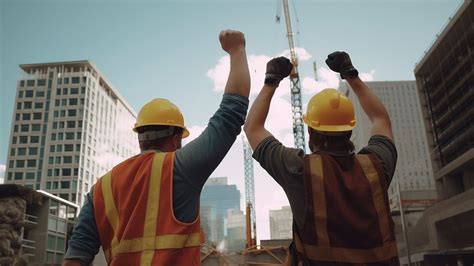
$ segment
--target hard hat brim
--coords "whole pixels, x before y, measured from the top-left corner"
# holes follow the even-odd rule
[[[137,126],[136,124],[132,130],[137,133],[138,133],[138,131],[137,129],[144,126],[150,126],[157,125],[170,126],[179,127],[183,129],[182,137],[183,139],[189,136],[190,134],[189,130],[185,127],[183,127],[176,125],[159,124],[148,124],[144,125],[141,125]]]

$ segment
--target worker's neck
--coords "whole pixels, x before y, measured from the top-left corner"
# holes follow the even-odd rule
[[[344,142],[327,142],[319,143],[315,145],[311,145],[311,142],[310,144],[310,148],[313,154],[314,153],[322,152],[334,156],[346,156],[353,155],[354,153],[354,146],[352,142],[348,141]]]

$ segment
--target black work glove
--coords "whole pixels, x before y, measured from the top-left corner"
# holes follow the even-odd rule
[[[354,67],[349,56],[346,52],[341,51],[337,51],[328,55],[327,60],[326,58],[326,63],[330,69],[336,72],[340,73],[340,75],[342,79],[349,78],[354,78],[358,76],[358,72]]]
[[[293,68],[293,66],[289,59],[285,57],[278,57],[272,59],[267,63],[266,70],[265,79],[264,83],[268,85],[274,86],[278,86],[281,80],[288,76],[291,72]]]

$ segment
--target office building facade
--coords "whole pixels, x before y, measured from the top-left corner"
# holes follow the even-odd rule
[[[86,194],[98,178],[109,170],[117,163],[139,152],[136,134],[131,131],[136,117],[135,112],[93,63],[89,61],[63,62],[19,65],[23,73],[18,81],[9,143],[5,182],[19,184],[35,189],[47,191],[66,200],[82,205]]]
[[[282,206],[281,210],[269,210],[270,232],[270,239],[292,239],[292,227],[293,217],[292,212],[290,206]]]
[[[397,165],[390,189],[388,194],[392,195],[396,193],[395,184],[400,181],[401,190],[405,191],[426,190],[434,190],[433,174],[426,136],[424,133],[422,113],[415,81],[385,81],[381,82],[365,82],[371,91],[382,101],[390,116],[395,143],[397,148],[398,156]],[[356,96],[350,88],[348,84],[344,83],[343,91],[348,92],[349,98],[353,101],[357,122],[356,128],[353,131],[352,139],[356,147],[357,151],[367,145],[369,140],[372,126],[370,121],[361,106]]]
[[[206,240],[209,244],[214,245],[220,250],[225,250],[225,220],[228,210],[240,210],[240,192],[235,185],[229,185],[226,178],[210,178],[206,183],[201,193],[201,199],[200,203],[201,213],[201,225],[206,235]]]

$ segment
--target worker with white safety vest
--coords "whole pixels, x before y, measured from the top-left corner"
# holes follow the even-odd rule
[[[196,139],[181,148],[181,140],[189,135],[182,114],[176,105],[165,99],[155,99],[144,105],[139,112],[133,131],[137,132],[141,153],[120,163],[98,180],[89,193],[80,213],[65,255],[63,265],[90,265],[102,245],[106,260],[109,265],[175,265],[179,266],[200,265],[200,247],[201,241],[199,211],[200,194],[205,182],[222,160],[240,133],[247,112],[250,87],[250,78],[246,56],[244,35],[240,31],[227,30],[220,33],[219,38],[222,49],[230,55],[230,72],[219,109],[210,119],[206,128]]]
[[[303,150],[286,147],[275,138],[264,126],[272,97],[281,80],[291,73],[293,66],[287,58],[281,57],[270,60],[267,65],[265,84],[251,108],[245,125],[244,130],[254,151],[253,156],[284,190],[289,200],[293,214],[293,241],[290,247],[290,255],[287,265],[399,265],[393,223],[390,214],[387,191],[394,173],[397,157],[396,149],[394,145],[390,119],[386,110],[381,102],[358,77],[358,71],[353,67],[349,55],[344,52],[334,52],[328,56],[326,62],[330,69],[341,74],[341,79],[346,79],[372,123],[371,136],[367,146],[356,154],[350,137],[356,123],[352,101],[335,89],[325,89],[310,98],[303,120],[308,127],[310,154],[305,154]]]

